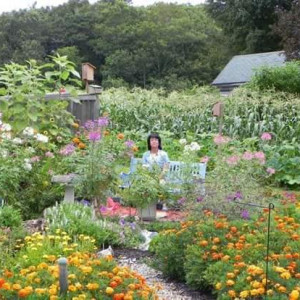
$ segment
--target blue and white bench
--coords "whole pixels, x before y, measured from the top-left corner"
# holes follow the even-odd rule
[[[164,178],[167,184],[170,184],[179,186],[185,183],[191,183],[197,181],[198,184],[202,185],[202,190],[204,193],[204,184],[206,172],[206,163],[186,163],[178,161],[169,161],[169,168]],[[137,169],[138,165],[142,165],[142,159],[138,158],[131,158],[130,169],[129,173],[121,173],[120,177],[122,181],[121,188],[126,188],[130,187],[131,181],[131,175],[135,173]]]

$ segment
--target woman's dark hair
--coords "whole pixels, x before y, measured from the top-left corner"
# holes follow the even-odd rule
[[[161,138],[160,137],[157,133],[152,133],[148,136],[147,140],[148,150],[151,150],[150,139],[153,138],[157,139],[159,143],[158,148],[160,150],[162,150],[161,142]]]

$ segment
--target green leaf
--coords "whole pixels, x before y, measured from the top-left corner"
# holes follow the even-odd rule
[[[65,71],[62,72],[60,76],[61,79],[66,80],[67,80],[70,74],[70,72],[65,70]]]
[[[0,95],[6,95],[7,94],[7,90],[4,88],[0,88]]]

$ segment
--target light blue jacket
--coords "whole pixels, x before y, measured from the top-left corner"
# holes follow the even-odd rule
[[[154,155],[150,153],[150,151],[145,152],[143,155],[142,161],[143,165],[148,166],[148,167],[156,163],[157,164],[162,168],[163,168],[165,164],[170,162],[168,155],[165,151],[159,149],[157,155]]]

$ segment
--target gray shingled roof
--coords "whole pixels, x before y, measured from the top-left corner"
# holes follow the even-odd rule
[[[211,84],[218,85],[232,83],[241,83],[248,82],[254,74],[256,69],[263,66],[280,66],[284,65],[286,57],[285,56],[284,51],[278,51],[274,52],[260,53],[255,54],[241,55],[234,56]]]

